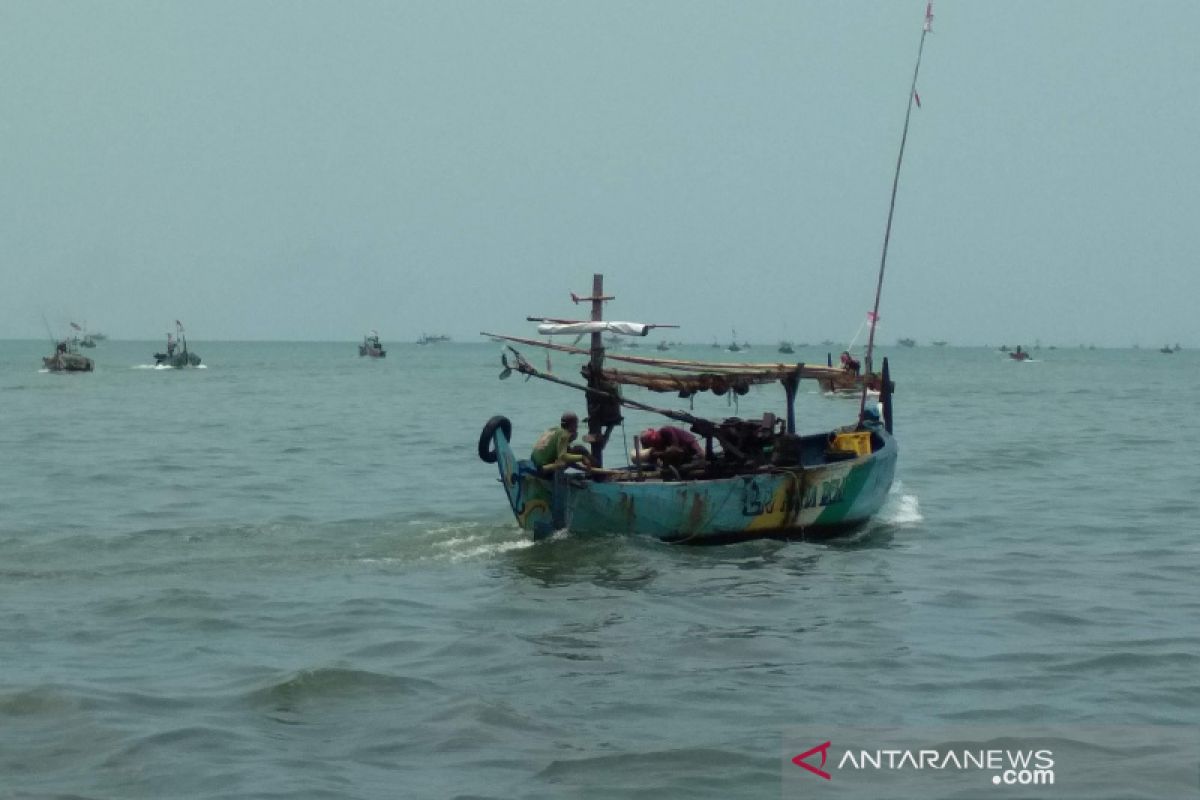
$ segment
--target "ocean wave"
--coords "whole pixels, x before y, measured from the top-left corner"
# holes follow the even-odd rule
[[[78,698],[53,685],[41,685],[18,691],[0,694],[0,716],[18,716],[22,717],[55,716],[65,713],[78,711],[82,705]]]
[[[289,709],[308,703],[364,696],[370,698],[379,695],[408,695],[441,690],[440,686],[431,680],[386,674],[358,669],[332,667],[301,670],[284,679],[252,691],[245,695],[244,700],[253,707],[276,710]]]
[[[609,790],[640,791],[649,796],[718,796],[723,790],[737,794],[744,785],[766,785],[771,779],[778,783],[780,764],[775,755],[750,755],[722,748],[682,747],[673,749],[633,752],[617,752],[574,759],[559,759],[552,762],[538,773],[537,777],[561,786],[581,785],[604,786]]]

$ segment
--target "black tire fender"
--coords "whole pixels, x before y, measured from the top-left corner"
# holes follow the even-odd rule
[[[511,432],[512,428],[510,420],[502,415],[492,416],[484,426],[479,439],[478,448],[479,457],[486,463],[496,463],[498,456],[494,443],[494,435],[497,429],[501,430],[507,439],[511,440]]]

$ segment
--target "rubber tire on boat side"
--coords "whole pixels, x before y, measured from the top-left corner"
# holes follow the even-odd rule
[[[481,433],[478,445],[478,452],[480,459],[487,463],[496,463],[498,456],[494,443],[494,435],[497,429],[502,430],[506,439],[511,440],[511,423],[505,416],[497,415],[488,420]]]

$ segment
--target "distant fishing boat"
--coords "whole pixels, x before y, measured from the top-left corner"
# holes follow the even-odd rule
[[[43,367],[50,372],[90,372],[94,370],[94,362],[89,358],[80,354],[74,341],[70,339],[62,339],[56,343],[54,352],[51,356],[43,357]]]
[[[795,351],[794,347],[791,342],[785,341],[781,341],[778,347],[778,352],[782,354],[793,354]]]
[[[878,393],[881,377],[874,372],[871,355],[878,316],[873,312],[868,312],[845,350],[840,355],[837,366],[839,370],[830,376],[821,378],[818,382],[823,392],[849,396],[858,396],[865,390]],[[869,330],[867,350],[863,358],[866,368],[864,372],[862,363],[854,355],[855,346],[865,327]],[[831,351],[827,353],[826,364],[830,367],[834,367]]]
[[[1009,359],[1017,361],[1025,361],[1030,358],[1030,354],[1026,351],[1025,352],[1019,344],[1014,350],[1008,353]]]
[[[416,343],[420,345],[424,345],[448,342],[451,338],[447,335],[428,335],[423,333]]]
[[[908,347],[914,347],[916,343],[915,339],[909,338],[901,338],[897,340],[899,346]]]
[[[381,358],[386,357],[386,351],[381,344],[379,336],[376,331],[373,330],[364,336],[363,342],[358,346],[359,356],[362,357]]]
[[[198,367],[201,363],[201,359],[198,354],[191,352],[188,348],[185,332],[181,322],[176,320],[176,333],[174,338],[171,333],[167,333],[167,343],[166,352],[154,353],[155,366],[165,366],[178,369],[188,367]]]
[[[90,348],[96,347],[96,342],[94,337],[87,332],[86,325],[81,326],[74,322],[69,322],[71,328],[77,332],[74,336],[72,340],[75,346],[79,347]]]
[[[945,340],[936,340],[931,343],[935,346],[940,347],[946,346],[947,341]]]
[[[878,393],[881,387],[882,377],[871,370],[871,357],[865,356],[867,367],[865,373],[862,369],[862,365],[848,350],[841,353],[836,371],[826,376],[818,378],[818,384],[823,392],[854,397],[862,393],[864,389],[868,391]],[[830,352],[827,356],[827,366],[833,368],[832,356]]]

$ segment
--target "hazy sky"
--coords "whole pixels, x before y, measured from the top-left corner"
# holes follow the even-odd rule
[[[72,319],[119,338],[158,338],[181,318],[191,338],[351,340],[376,327],[385,341],[413,341],[423,330],[475,341],[480,330],[530,333],[525,315],[571,316],[568,292],[587,293],[593,272],[605,273],[610,318],[681,324],[671,338],[775,340],[849,340],[871,308],[891,184],[924,12],[924,0],[832,2],[514,2],[222,1],[69,2],[8,0],[0,12],[0,338],[44,337],[43,315],[61,332]],[[1200,219],[1200,7],[1196,0],[942,1],[926,44],[904,165],[882,301],[880,341],[906,336],[969,343],[1200,345],[1197,227]]]

